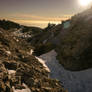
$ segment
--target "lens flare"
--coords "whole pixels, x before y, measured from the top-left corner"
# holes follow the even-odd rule
[[[87,6],[91,4],[92,2],[92,0],[79,0],[80,5],[83,6]]]

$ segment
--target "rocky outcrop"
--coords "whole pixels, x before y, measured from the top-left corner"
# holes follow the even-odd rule
[[[59,82],[58,80],[55,80],[48,78],[49,74],[47,70],[45,70],[45,69],[41,63],[32,55],[28,53],[32,48],[29,44],[25,42],[26,41],[20,38],[15,37],[12,33],[2,29],[0,29],[0,92],[17,92],[17,90],[20,90],[22,92],[25,88],[25,92],[30,92],[28,91],[35,92],[65,92],[65,91],[62,86]],[[15,40],[18,39],[19,41]]]

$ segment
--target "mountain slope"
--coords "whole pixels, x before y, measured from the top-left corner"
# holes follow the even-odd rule
[[[68,33],[63,37],[61,41],[61,45],[59,46],[57,50],[58,54],[58,59],[59,59],[61,64],[67,69],[72,70],[82,70],[90,68],[92,68],[92,20],[91,22],[92,18],[92,9],[88,9],[90,10],[87,10],[79,14],[74,16],[75,17],[72,17],[71,21],[71,25],[68,29]]]
[[[60,83],[59,82],[59,81],[51,79],[48,78],[49,73],[45,69],[41,63],[35,58],[36,57],[32,55],[31,56],[30,51],[32,48],[29,44],[25,42],[26,41],[20,38],[19,39],[15,37],[12,33],[12,32],[7,31],[0,28],[0,91],[3,92],[13,92],[17,90],[21,90],[20,91],[24,89],[27,90],[31,90],[30,92],[65,92]],[[30,91],[26,91],[28,92]]]
[[[69,20],[62,22],[62,24],[48,28],[48,27],[45,29],[43,30],[45,31],[37,35],[30,39],[28,39],[28,43],[29,41],[35,47],[35,52],[33,52],[37,55],[40,55],[50,51],[50,50],[54,49],[56,50],[58,54],[57,58],[59,61],[66,69],[74,71],[78,71],[86,69],[92,68],[92,37],[92,8],[91,8],[87,10],[74,16]],[[42,51],[44,52],[41,52]]]
[[[3,28],[5,30],[9,30],[7,31],[13,32],[20,31],[18,32],[31,35],[35,35],[43,31],[42,30],[42,29],[38,27],[30,27],[22,25],[19,24],[12,21],[6,20],[0,20],[0,28]]]

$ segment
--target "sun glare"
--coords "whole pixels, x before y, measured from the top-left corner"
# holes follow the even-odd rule
[[[86,6],[90,5],[90,4],[92,1],[92,0],[79,0],[80,5],[82,6]]]

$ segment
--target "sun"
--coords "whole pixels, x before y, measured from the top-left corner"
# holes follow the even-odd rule
[[[92,0],[79,0],[80,5],[83,6],[88,6],[92,1]]]

